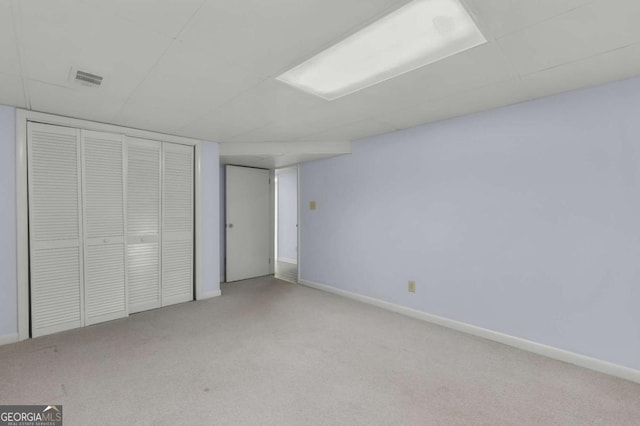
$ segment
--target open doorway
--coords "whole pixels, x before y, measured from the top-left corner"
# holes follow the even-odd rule
[[[275,277],[281,279],[294,283],[298,283],[298,171],[297,166],[275,171],[275,255],[276,260],[275,265]]]

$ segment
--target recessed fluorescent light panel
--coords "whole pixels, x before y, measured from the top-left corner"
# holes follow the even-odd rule
[[[485,43],[486,40],[469,14],[459,0],[414,0],[409,3],[281,75],[277,79],[299,89],[329,100],[333,100]]]

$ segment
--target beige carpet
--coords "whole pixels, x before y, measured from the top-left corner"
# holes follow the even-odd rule
[[[129,318],[0,347],[0,404],[64,404],[65,425],[113,424],[326,425],[340,424],[351,425],[640,425],[640,385],[617,379],[435,326],[340,297],[269,278],[226,284],[221,298],[175,306],[134,315]]]

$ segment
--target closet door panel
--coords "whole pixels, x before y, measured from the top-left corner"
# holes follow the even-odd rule
[[[194,263],[193,259],[194,229],[193,208],[194,202],[193,173],[194,151],[193,147],[166,143],[163,145],[164,157],[163,180],[162,248],[162,306],[193,300],[193,277]]]
[[[125,268],[123,258],[123,244],[97,244],[87,246],[87,251],[85,271],[86,283],[85,294],[87,318],[87,325],[112,319],[123,317],[127,315],[125,308],[126,301],[124,287]]]
[[[36,123],[28,123],[28,160],[30,265],[31,321],[32,336],[36,337],[83,326],[84,317],[81,202],[79,130]]]
[[[129,307],[130,313],[133,313],[160,307],[160,275],[159,270],[160,250],[159,243],[146,243],[130,242],[128,246],[128,267],[129,289]]]
[[[163,253],[163,285],[162,289],[163,305],[168,305],[193,300],[193,241],[173,241],[169,240],[164,242]]]
[[[161,307],[160,272],[161,182],[161,161],[162,143],[154,141],[131,138],[127,138],[128,164],[127,195],[127,222],[128,230],[127,245],[129,297],[129,309],[131,313]]]
[[[125,229],[125,211],[124,186],[125,170],[123,137],[120,135],[82,130],[84,215],[85,245],[85,324],[88,325],[123,317],[128,315],[127,300]]]

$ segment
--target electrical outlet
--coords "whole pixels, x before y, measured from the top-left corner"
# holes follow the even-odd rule
[[[412,293],[415,293],[416,291],[416,282],[412,280],[411,279],[408,283],[408,291]]]

